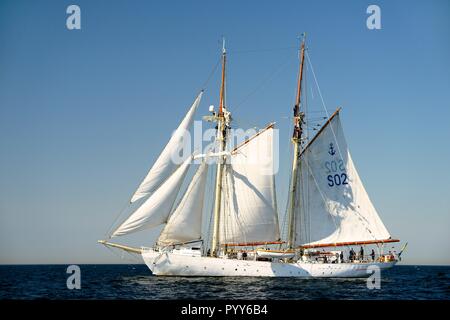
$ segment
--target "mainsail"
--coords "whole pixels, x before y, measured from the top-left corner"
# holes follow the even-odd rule
[[[224,244],[231,244],[255,242],[266,242],[280,240],[278,218],[276,208],[274,178],[273,137],[273,124],[265,129],[242,144],[232,151],[230,164],[226,165],[223,180],[223,192],[220,219],[219,243]]]
[[[203,162],[198,169],[179,204],[170,217],[158,240],[158,244],[165,245],[176,243],[182,243],[200,239],[201,237],[203,207],[206,184],[206,180],[208,169],[206,162]]]
[[[112,235],[111,237],[125,235],[134,232],[158,226],[166,222],[176,199],[180,188],[191,162],[191,157],[190,157],[184,161],[184,162],[154,193],[127,219],[118,227]]]
[[[343,132],[338,110],[309,144],[305,148],[300,157],[300,170],[297,193],[298,204],[295,209],[295,246],[301,246],[338,245],[344,243],[383,240],[389,239],[390,235],[377,213],[362,183],[352,160]]]
[[[135,192],[130,201],[132,203],[152,193],[179,167],[181,163],[174,160],[174,156],[178,154],[183,146],[184,142],[183,140],[184,134],[188,131],[192,124],[197,107],[198,108],[203,92],[202,90],[197,97],[186,115],[174,133],[156,161],[140,185]]]

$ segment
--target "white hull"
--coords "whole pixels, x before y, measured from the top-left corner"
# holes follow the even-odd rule
[[[207,257],[191,256],[169,252],[158,252],[151,250],[143,250],[142,256],[146,264],[155,275],[162,276],[240,276],[263,277],[301,277],[305,278],[324,277],[360,278],[370,276],[373,272],[367,271],[368,266],[377,266],[381,270],[393,267],[397,261],[383,263],[379,262],[367,263],[312,263],[304,262],[290,263],[242,260]]]

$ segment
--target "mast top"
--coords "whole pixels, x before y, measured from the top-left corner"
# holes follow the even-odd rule
[[[299,69],[297,86],[296,99],[294,107],[294,128],[293,137],[294,141],[300,143],[302,134],[302,126],[304,115],[300,110],[302,85],[303,71],[304,61],[305,41],[306,35],[304,32],[302,35],[302,40],[300,50],[300,62]]]
[[[225,102],[225,74],[226,58],[225,39],[223,36],[222,41],[222,67],[221,86],[220,93],[219,110],[218,115],[219,117],[223,117],[224,113],[223,111]]]
[[[302,33],[301,38],[301,44],[299,50],[300,67],[298,78],[297,89],[296,104],[296,108],[300,108],[301,90],[301,85],[303,73],[304,55],[306,37],[306,33]]]
[[[222,37],[222,53],[225,54],[226,54],[225,41],[225,37]]]

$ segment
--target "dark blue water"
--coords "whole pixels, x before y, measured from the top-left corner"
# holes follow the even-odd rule
[[[310,279],[276,278],[248,278],[244,277],[208,278],[160,277],[152,276],[146,265],[81,265],[81,289],[68,290],[66,284],[68,274],[66,273],[67,265],[18,265],[14,266],[0,266],[0,299],[441,299],[450,300],[450,266],[397,266],[382,273],[381,289],[368,290],[365,279]]]

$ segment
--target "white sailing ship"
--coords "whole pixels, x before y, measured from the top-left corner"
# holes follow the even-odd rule
[[[339,108],[331,115],[312,139],[304,138],[304,112],[301,101],[305,43],[303,38],[300,50],[300,59],[292,141],[294,151],[287,209],[288,230],[286,239],[281,239],[276,199],[274,163],[274,124],[269,125],[240,145],[232,147],[228,138],[232,120],[225,104],[225,87],[226,51],[224,46],[222,53],[222,73],[218,113],[210,109],[212,114],[203,119],[216,122],[216,150],[203,154],[190,156],[182,163],[173,162],[173,156],[183,145],[183,133],[191,127],[203,93],[199,94],[155,163],[130,200],[137,208],[110,234],[110,238],[164,226],[154,246],[137,248],[101,240],[101,244],[139,254],[155,276],[238,276],[273,277],[367,277],[370,265],[386,270],[397,263],[399,254],[383,254],[384,244],[399,241],[392,238],[371,202],[355,168],[343,133]],[[206,193],[214,191],[214,201],[211,212],[212,224],[211,232],[206,238],[203,229]],[[190,167],[198,166],[184,193],[179,194]],[[215,170],[215,186],[207,186],[208,170]],[[368,255],[359,250],[369,245],[378,250]],[[347,250],[356,245],[358,254],[352,252],[349,257]],[[194,159],[201,164],[194,165]]]

